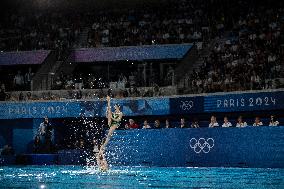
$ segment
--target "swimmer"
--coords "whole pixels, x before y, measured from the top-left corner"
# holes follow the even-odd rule
[[[105,148],[112,136],[115,130],[116,129],[118,128],[123,115],[121,111],[120,112],[120,107],[119,105],[115,105],[114,107],[115,111],[111,113],[110,98],[111,97],[107,96],[107,109],[106,116],[108,120],[108,126],[110,127],[108,133],[108,134],[105,140],[102,144],[99,151],[97,161],[98,159],[98,166],[103,165],[104,167],[108,167],[107,165],[107,161],[105,160],[104,155]]]
[[[104,154],[100,155],[98,155],[97,158],[97,163],[100,171],[105,172],[107,171],[109,167],[108,168],[108,164],[105,158]]]

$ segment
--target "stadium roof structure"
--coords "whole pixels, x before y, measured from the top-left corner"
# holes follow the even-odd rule
[[[33,51],[22,51],[4,52],[0,52],[0,64],[1,66],[10,65],[23,65],[28,64],[26,65],[35,64],[42,64],[43,62],[47,57],[51,51],[49,50],[37,50]]]
[[[94,62],[104,62],[127,61],[139,61],[162,60],[177,60],[182,59],[193,46],[193,44],[169,44],[165,45],[158,45],[136,46],[114,47],[90,48],[74,49],[72,53],[71,53],[69,57],[69,61],[74,62],[81,63]]]

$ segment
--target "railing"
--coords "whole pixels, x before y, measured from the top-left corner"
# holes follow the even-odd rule
[[[98,98],[103,97],[111,93],[113,97],[120,98],[124,97],[123,96],[123,92],[125,91],[129,91],[130,89],[129,88],[121,89],[108,89],[104,88],[106,89],[90,89],[74,90],[76,89],[68,90],[54,90],[32,91],[19,91],[9,92],[7,95],[11,97],[5,101],[18,101],[21,93],[25,96],[24,100],[28,101],[39,100],[55,100],[78,99],[94,99]],[[175,86],[169,86],[165,87],[160,87],[158,91],[155,87],[143,87],[137,88],[138,91],[140,95],[128,95],[131,97],[141,97],[164,96],[172,96],[177,94],[177,90]],[[41,80],[42,84],[45,85],[51,80]],[[30,93],[31,97],[27,99],[27,97]],[[151,95],[146,95],[149,94]]]

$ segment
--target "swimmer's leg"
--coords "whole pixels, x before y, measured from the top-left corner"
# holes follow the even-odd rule
[[[97,158],[97,165],[101,172],[102,171],[107,171],[109,166],[108,165],[108,164],[105,158],[104,154],[99,155],[99,153],[96,158]]]
[[[108,143],[110,140],[114,132],[117,128],[119,126],[116,125],[112,125],[114,126],[110,127],[108,134],[105,140],[101,146],[100,148],[99,155],[103,153],[104,153],[105,148]]]

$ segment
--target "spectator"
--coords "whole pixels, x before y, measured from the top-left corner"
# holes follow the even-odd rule
[[[159,86],[156,84],[154,84],[153,89],[153,96],[160,96],[161,94]]]
[[[45,153],[47,153],[51,152],[52,144],[52,140],[51,142],[52,136],[52,129],[53,129],[47,117],[45,117],[44,122],[41,123],[38,130],[38,134],[40,138],[40,141],[44,141],[42,142],[43,146],[43,149]]]
[[[33,74],[32,70],[30,66],[29,69],[27,73],[25,75],[25,82],[26,88],[27,90],[31,90],[31,85],[32,79],[34,75],[34,72]]]
[[[197,119],[195,118],[192,123],[191,126],[191,128],[199,128],[199,124]]]
[[[14,155],[15,154],[14,150],[11,146],[7,145],[5,145],[2,150],[1,153],[1,155],[6,156]]]
[[[0,101],[5,101],[6,100],[6,96],[5,85],[3,84],[1,84],[0,93]]]
[[[41,151],[41,147],[42,145],[40,140],[40,136],[38,135],[37,134],[34,140],[33,149],[33,153],[40,153]]]
[[[239,116],[237,120],[237,121],[236,127],[243,128],[241,127],[246,127],[247,125],[247,123],[243,121],[242,116]]]
[[[79,74],[79,77],[75,78],[75,86],[74,84],[75,88],[76,89],[82,90],[83,86],[83,79],[81,74]]]
[[[155,120],[154,125],[154,129],[160,129],[161,128],[160,121],[159,120]]]
[[[30,93],[29,91],[26,95],[26,100],[28,101],[33,100],[32,97],[31,91]]]
[[[135,97],[140,96],[140,92],[138,91],[137,87],[130,87],[129,92],[128,90],[129,97]]]
[[[18,71],[17,75],[15,75],[14,80],[15,90],[22,90],[23,89],[24,79],[23,74],[22,76],[21,71]]]
[[[83,91],[79,90],[75,92],[75,99],[82,99],[82,92]]]
[[[271,115],[270,118],[269,126],[278,126],[279,124],[279,120],[278,122],[274,115]]]
[[[257,117],[256,116],[255,121],[253,125],[254,126],[263,126],[263,123],[261,122],[259,117]]]
[[[172,128],[171,124],[170,123],[169,119],[166,119],[165,124],[165,128]]]
[[[74,82],[71,76],[69,76],[66,83],[65,88],[66,89],[73,89],[74,87]]]
[[[129,119],[129,123],[125,125],[125,128],[128,129],[138,129],[139,128],[138,123],[137,125],[133,119]]]
[[[222,126],[223,127],[231,127],[232,125],[228,120],[228,118],[226,117],[224,117],[224,122]]]
[[[211,128],[216,127],[220,126],[219,125],[217,121],[215,116],[211,116],[209,127]]]
[[[20,92],[18,100],[20,101],[24,101],[25,100],[23,92]]]
[[[187,128],[185,120],[185,118],[181,118],[180,123],[180,128]]]
[[[49,118],[45,117],[44,122],[41,123],[38,130],[38,133],[41,139],[42,136],[45,136],[46,132],[46,128],[49,123],[48,124],[48,119]]]
[[[144,120],[142,129],[150,129],[151,127],[148,123],[148,121],[146,120]]]
[[[60,78],[61,77],[57,77],[54,83],[55,83],[53,88],[56,90],[59,90],[63,88],[63,83]]]

